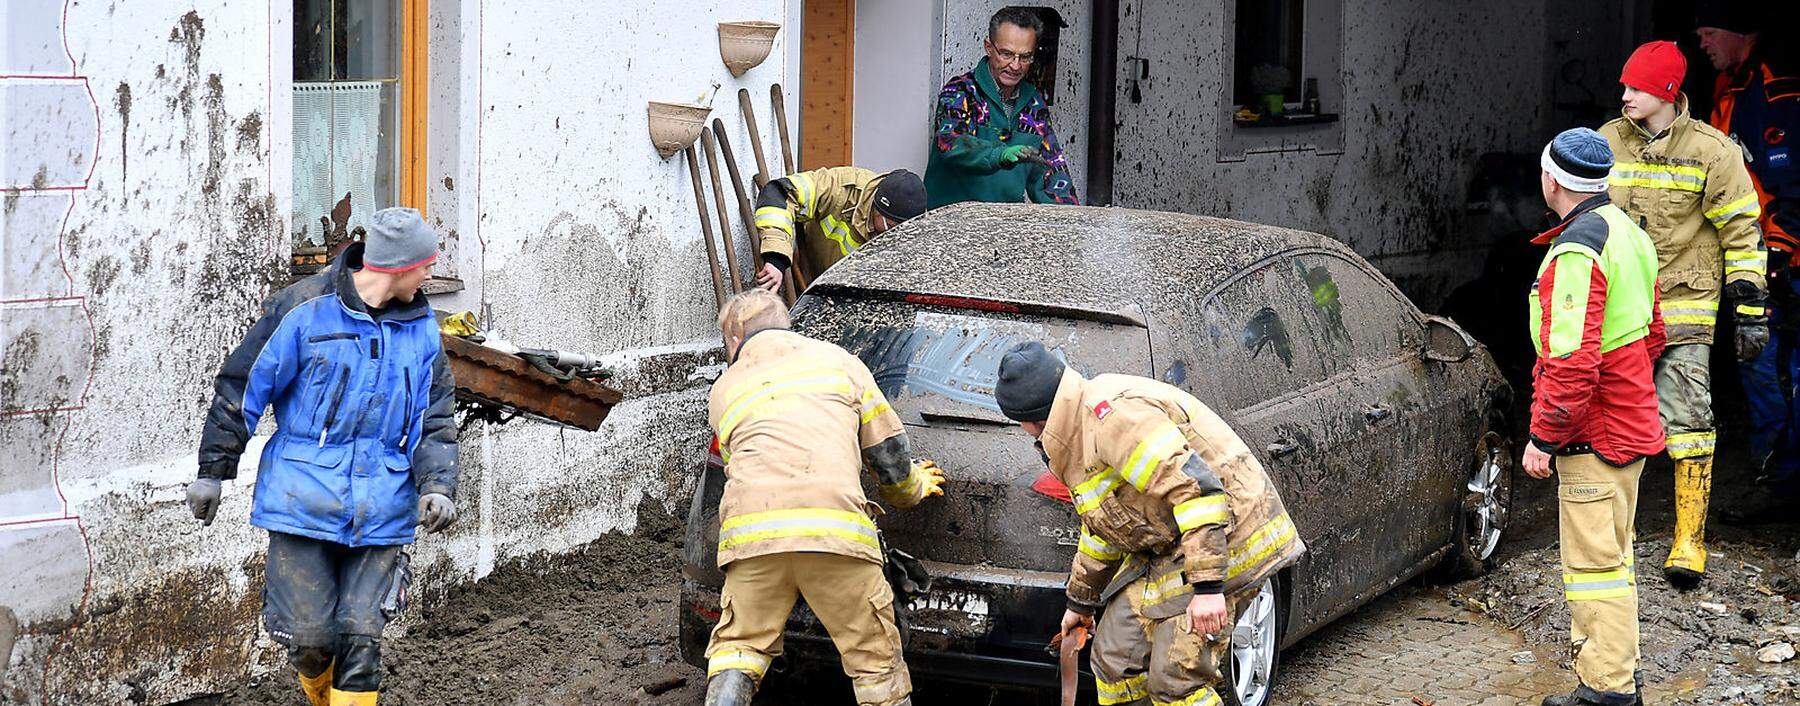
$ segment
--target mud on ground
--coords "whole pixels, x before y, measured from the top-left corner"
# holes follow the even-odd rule
[[[480,582],[454,590],[445,602],[426,610],[404,636],[383,640],[387,673],[381,693],[382,704],[592,704],[651,705],[700,703],[704,693],[704,673],[681,661],[675,648],[676,602],[679,583],[681,520],[651,500],[640,505],[637,535],[607,535],[567,555],[506,564]],[[223,696],[222,703],[250,706],[303,706],[305,702],[290,671],[278,671],[245,684]]]
[[[1691,591],[1676,590],[1664,577],[1660,568],[1669,551],[1672,522],[1671,475],[1667,460],[1653,460],[1645,471],[1640,495],[1635,550],[1639,595],[1641,678],[1657,692],[1673,694],[1675,704],[1800,704],[1800,659],[1767,665],[1757,658],[1760,649],[1782,643],[1800,647],[1800,528],[1790,523],[1738,529],[1718,521],[1718,510],[1753,492],[1744,464],[1733,454],[1721,457],[1715,469],[1713,515],[1707,527],[1709,556],[1706,582]],[[1528,480],[1521,475],[1517,481],[1531,497],[1503,564],[1485,577],[1446,588],[1451,602],[1487,616],[1501,626],[1519,632],[1531,654],[1517,657],[1568,667],[1569,652],[1569,613],[1562,597],[1553,482]]]

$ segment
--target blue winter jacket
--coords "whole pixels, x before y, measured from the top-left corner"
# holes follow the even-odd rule
[[[459,470],[457,432],[453,418],[454,382],[441,347],[437,324],[423,292],[408,302],[393,302],[377,322],[354,288],[351,273],[362,266],[362,244],[352,244],[328,269],[287,288],[265,303],[263,314],[221,368],[215,384],[215,396],[202,434],[199,459],[200,477],[230,479],[266,405],[273,404],[278,428],[260,458],[251,522],[260,528],[354,546],[407,544],[414,540],[418,496],[436,492],[453,498]]]

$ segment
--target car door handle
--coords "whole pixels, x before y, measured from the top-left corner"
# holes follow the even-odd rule
[[[1286,439],[1281,439],[1267,445],[1265,449],[1272,457],[1281,457],[1289,455],[1297,451],[1299,447],[1296,443]]]
[[[1371,422],[1378,422],[1392,416],[1393,412],[1389,407],[1380,404],[1376,404],[1365,409],[1365,418]]]

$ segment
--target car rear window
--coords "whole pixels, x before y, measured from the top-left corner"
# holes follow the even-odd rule
[[[1147,331],[1141,327],[1025,314],[932,306],[840,296],[812,300],[796,312],[795,331],[840,345],[857,356],[867,365],[903,422],[913,424],[976,422],[1011,424],[1001,414],[992,394],[1001,358],[1012,346],[1025,341],[1040,341],[1078,372],[1088,376],[1104,373],[1152,374]]]

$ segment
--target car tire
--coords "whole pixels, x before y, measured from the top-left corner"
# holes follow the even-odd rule
[[[1233,644],[1219,670],[1225,681],[1218,690],[1226,706],[1268,706],[1273,703],[1272,695],[1280,673],[1281,661],[1280,646],[1286,627],[1290,599],[1285,572],[1272,577],[1257,595],[1240,608],[1238,622],[1233,632]],[[1257,669],[1258,674],[1239,679],[1241,667],[1252,654],[1265,669]],[[1256,644],[1242,644],[1238,638],[1246,634],[1254,635]],[[1251,624],[1261,618],[1261,625]]]
[[[1477,441],[1473,463],[1466,482],[1460,488],[1459,509],[1450,553],[1436,569],[1433,578],[1439,582],[1463,581],[1485,574],[1496,566],[1499,546],[1510,517],[1515,465],[1508,439],[1491,427]]]

